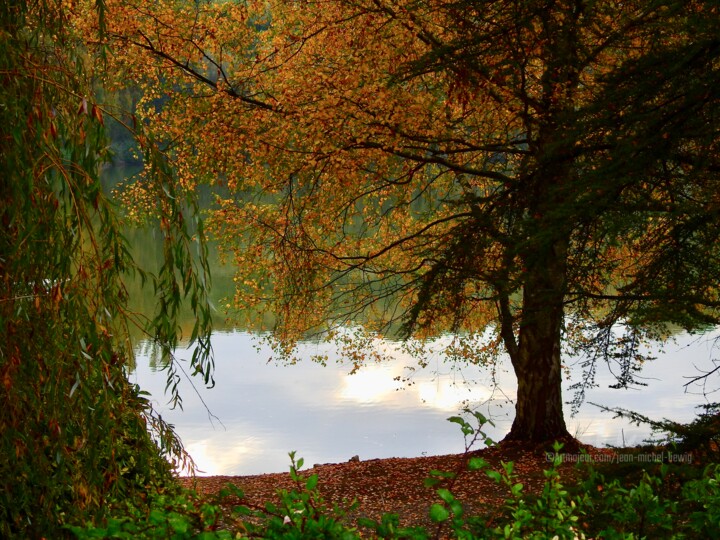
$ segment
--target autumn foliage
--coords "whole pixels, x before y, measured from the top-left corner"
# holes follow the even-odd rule
[[[490,328],[494,336],[483,348],[508,353],[519,382],[513,438],[541,440],[565,436],[560,379],[563,346],[586,355],[589,385],[597,362],[619,363],[619,386],[630,384],[642,357],[639,345],[649,337],[665,337],[665,323],[672,322],[689,329],[717,322],[717,232],[712,217],[717,211],[717,96],[711,91],[717,80],[716,5],[709,1],[600,1],[392,2],[363,0],[319,2],[110,3],[109,40],[118,51],[112,71],[146,88],[137,117],[168,150],[182,190],[206,183],[226,189],[212,215],[212,227],[237,267],[236,309],[273,313],[275,336],[287,346],[311,333],[330,335],[341,325],[361,324],[370,332],[428,337],[446,331],[473,337]]]

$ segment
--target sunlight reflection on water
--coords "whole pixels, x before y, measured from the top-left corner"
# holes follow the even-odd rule
[[[130,378],[152,394],[158,410],[178,431],[187,449],[205,474],[243,475],[285,471],[289,463],[287,453],[293,449],[309,464],[345,461],[356,454],[362,459],[460,453],[465,445],[457,426],[445,421],[468,402],[493,419],[497,427],[485,430],[496,440],[501,439],[511,426],[514,409],[511,402],[517,383],[506,362],[496,375],[504,393],[493,392],[489,372],[472,365],[453,370],[439,358],[425,369],[416,371],[408,387],[396,379],[405,376],[412,359],[400,354],[389,364],[370,364],[351,376],[349,366],[330,362],[326,368],[308,361],[290,367],[267,362],[270,350],[257,350],[251,334],[240,332],[217,332],[212,339],[216,363],[216,388],[206,390],[198,380],[193,383],[216,419],[212,418],[187,380],[180,384],[185,410],[168,410],[164,396],[165,373],[152,371],[148,357],[138,353],[137,368]],[[708,402],[702,395],[684,393],[684,377],[698,374],[696,369],[712,368],[713,341],[718,332],[700,339],[680,338],[677,344],[668,344],[659,359],[646,365],[642,373],[649,387],[615,391],[607,387],[614,380],[599,368],[598,387],[588,391],[586,401],[577,416],[570,419],[570,406],[566,410],[568,429],[582,441],[599,446],[639,443],[650,434],[646,426],[636,427],[593,406],[589,402],[630,409],[655,419],[692,420],[697,405]],[[565,382],[565,400],[571,399],[570,380]],[[177,357],[188,358],[191,353],[184,351]],[[572,370],[573,379],[581,375]]]

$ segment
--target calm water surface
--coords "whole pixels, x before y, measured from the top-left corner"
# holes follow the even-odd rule
[[[200,380],[193,382],[198,394],[186,380],[180,385],[185,410],[169,410],[164,392],[165,374],[151,369],[148,357],[140,352],[132,380],[151,393],[158,410],[175,428],[204,475],[243,475],[287,471],[289,461],[287,453],[293,450],[309,464],[345,461],[356,455],[364,459],[460,453],[465,443],[457,425],[446,421],[467,403],[493,419],[496,425],[487,432],[497,440],[504,436],[512,422],[516,380],[506,360],[497,376],[502,391],[493,392],[489,371],[473,366],[454,369],[438,355],[426,369],[416,372],[409,387],[395,379],[409,374],[405,368],[415,362],[401,353],[394,354],[391,362],[369,365],[351,376],[349,366],[331,361],[326,367],[307,361],[289,367],[267,362],[271,354],[249,333],[229,331],[215,333],[212,340],[216,361],[216,388],[206,390]],[[568,429],[582,441],[599,446],[641,443],[651,432],[644,426],[637,427],[597,408],[587,402],[630,409],[655,419],[692,420],[697,405],[718,400],[717,394],[704,397],[697,386],[688,392],[682,385],[700,369],[710,370],[717,353],[714,341],[720,331],[700,337],[681,336],[676,344],[667,344],[658,359],[646,365],[641,375],[649,386],[619,391],[607,387],[615,381],[602,366],[598,371],[598,387],[590,390],[580,412],[572,419],[567,405]],[[566,388],[580,377],[580,369],[572,370]],[[306,344],[304,354],[317,352],[318,345]],[[190,358],[190,352],[183,351],[177,357]],[[564,398],[571,399],[572,393],[566,389]]]

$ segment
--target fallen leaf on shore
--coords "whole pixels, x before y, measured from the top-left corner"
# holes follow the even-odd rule
[[[440,486],[426,487],[424,481],[431,476],[431,471],[445,471],[457,473],[454,479],[441,479],[441,485],[447,485],[470,513],[486,515],[490,519],[497,516],[508,495],[507,488],[488,477],[484,470],[469,471],[466,464],[471,457],[480,457],[487,461],[490,468],[502,472],[502,463],[513,462],[517,482],[523,482],[525,493],[539,493],[545,481],[543,471],[551,466],[546,451],[540,448],[528,449],[516,443],[509,442],[467,454],[408,458],[392,458],[319,465],[302,472],[319,475],[318,490],[328,503],[342,505],[357,499],[359,506],[348,518],[352,521],[361,516],[376,519],[389,512],[399,514],[402,526],[431,526],[429,507],[440,500],[435,490]],[[288,472],[249,476],[221,476],[186,478],[180,479],[185,486],[197,490],[201,495],[218,493],[228,482],[237,485],[245,494],[244,504],[262,508],[267,501],[277,502],[276,490],[295,488]],[[560,470],[565,484],[572,483],[578,474],[572,462],[561,464]],[[595,455],[609,451],[590,447],[583,447],[588,454]]]

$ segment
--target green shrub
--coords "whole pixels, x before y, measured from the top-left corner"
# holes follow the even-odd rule
[[[618,408],[612,408],[596,405],[603,410],[614,413],[618,417],[624,418],[636,424],[645,424],[651,427],[656,438],[646,442],[666,446],[678,452],[693,452],[696,456],[714,462],[720,461],[720,403],[712,403],[699,406],[702,410],[692,422],[686,424],[667,419],[655,420],[636,412]]]
[[[146,505],[139,506],[131,501],[114,509],[115,516],[103,519],[101,524],[68,525],[67,529],[79,539],[107,538],[128,539],[168,539],[181,540],[185,539],[222,540],[236,538],[236,534],[218,527],[223,512],[220,507],[201,501],[195,493],[179,489],[169,493],[152,493]]]
[[[686,514],[689,518],[687,528],[699,538],[720,538],[720,467],[716,464],[706,467],[702,478],[690,481],[683,486],[682,495],[682,501],[685,507]]]
[[[259,518],[259,524],[251,520],[244,522],[244,527],[249,535],[264,538],[307,539],[326,539],[351,540],[359,537],[356,530],[345,523],[345,518],[349,512],[356,508],[357,503],[353,502],[344,508],[336,505],[329,506],[318,491],[318,478],[316,474],[304,476],[299,472],[304,463],[303,457],[295,461],[295,452],[290,452],[290,476],[295,486],[292,490],[278,490],[279,504],[268,503],[262,511],[254,511],[242,506],[235,509],[235,515]]]
[[[378,521],[360,517],[357,526],[350,525],[349,514],[358,507],[355,501],[341,506],[327,504],[319,492],[318,475],[300,473],[304,460],[290,453],[290,475],[295,488],[278,491],[279,503],[267,503],[264,508],[254,508],[244,504],[242,490],[230,484],[209,504],[192,492],[177,490],[153,494],[144,506],[135,502],[113,508],[113,515],[98,524],[68,527],[79,538],[217,539],[242,538],[354,540],[367,537],[395,540],[425,540],[429,538],[448,537],[464,540],[479,539],[595,539],[630,540],[645,538],[676,538],[695,539],[720,538],[720,466],[707,466],[696,478],[685,481],[680,488],[671,466],[664,464],[657,470],[643,470],[638,480],[623,483],[622,478],[609,479],[592,464],[584,465],[583,480],[571,490],[562,483],[560,471],[562,445],[555,443],[553,460],[544,472],[545,480],[542,490],[537,495],[529,494],[518,479],[512,462],[504,463],[501,471],[492,470],[486,461],[478,457],[468,459],[468,469],[483,471],[508,493],[500,515],[490,522],[485,516],[468,514],[446,483],[456,477],[453,473],[433,470],[425,485],[435,487],[438,499],[427,511],[435,529],[404,526],[398,514],[388,513]],[[458,416],[451,419],[459,424],[466,439],[466,450],[477,440],[487,440],[482,429],[486,419],[473,412],[478,428]],[[226,504],[231,497],[241,502],[231,509]]]

